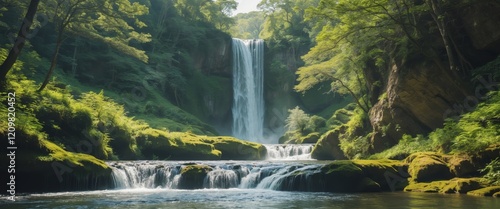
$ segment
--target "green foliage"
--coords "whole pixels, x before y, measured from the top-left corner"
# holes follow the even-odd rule
[[[479,104],[476,110],[463,115],[456,125],[460,131],[454,140],[451,146],[452,150],[459,152],[468,152],[472,153],[480,151],[491,145],[500,143],[500,91],[494,91],[489,94],[489,98],[484,102]]]
[[[310,116],[307,114],[297,106],[293,109],[288,110],[289,114],[286,120],[285,119],[286,124],[285,126],[288,130],[289,131],[295,131],[304,132],[310,120]]]
[[[313,132],[319,131],[323,130],[326,126],[326,120],[320,116],[314,115],[310,117],[307,126],[307,128]]]
[[[403,159],[412,154],[418,152],[425,152],[434,150],[432,146],[433,142],[422,135],[417,135],[416,137],[412,137],[409,135],[404,135],[401,140],[399,140],[398,144],[380,153],[375,154],[369,157],[372,159]]]
[[[482,173],[485,173],[484,178],[491,182],[492,185],[495,185],[500,186],[500,159],[498,158],[492,161],[482,169],[481,170]]]
[[[140,3],[127,0],[111,1],[83,1],[73,0],[61,1],[52,0],[48,1],[42,1],[39,10],[47,15],[49,21],[55,24],[58,35],[61,40],[61,34],[67,32],[95,40],[101,41],[110,45],[119,51],[134,57],[146,63],[148,58],[144,51],[129,45],[132,42],[144,43],[152,40],[150,34],[142,33],[137,30],[146,26],[146,24],[137,18],[148,13],[148,8]],[[133,24],[128,23],[133,22]]]
[[[264,13],[260,11],[254,11],[247,13],[242,13],[238,14],[234,17],[235,23],[230,30],[231,36],[243,39],[255,39],[259,38],[259,35],[262,29],[263,24],[265,19]]]

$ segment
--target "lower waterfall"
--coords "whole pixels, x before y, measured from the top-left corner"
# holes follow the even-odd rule
[[[203,162],[203,165],[207,165],[212,168],[202,180],[202,188],[209,189],[226,189],[230,188],[251,189],[293,190],[299,188],[306,188],[308,179],[295,178],[298,173],[310,172],[312,174],[320,171],[322,164],[306,164],[290,162],[275,163],[263,161],[245,162],[238,165],[233,165],[232,163],[216,162]],[[185,188],[180,180],[183,177],[181,171],[183,167],[192,165],[192,163],[163,161],[141,161],[139,162],[107,162],[111,168],[114,182],[114,187],[119,189],[142,188],[153,188],[174,189]]]
[[[267,150],[267,159],[270,160],[313,160],[311,157],[311,152],[313,148],[314,144],[276,144],[272,145],[265,145]]]

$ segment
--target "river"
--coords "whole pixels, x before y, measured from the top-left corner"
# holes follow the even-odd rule
[[[381,208],[470,208],[493,209],[500,208],[500,199],[488,197],[475,197],[464,195],[454,195],[398,192],[346,194],[338,193],[285,191],[293,187],[303,191],[308,191],[308,179],[299,179],[287,178],[297,172],[314,172],[328,161],[313,161],[309,155],[312,145],[266,145],[270,152],[269,159],[265,161],[112,161],[107,163],[113,168],[114,188],[108,190],[77,192],[68,192],[33,194],[18,196],[15,202],[6,201],[4,197],[0,203],[0,208],[18,209],[23,208],[139,208],[258,208],[367,208],[373,209]],[[187,190],[183,189],[183,182],[179,180],[181,169],[192,164],[207,165],[211,169],[200,183],[200,189]]]

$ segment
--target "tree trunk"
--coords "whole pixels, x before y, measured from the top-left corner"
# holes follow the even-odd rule
[[[456,63],[456,59],[452,48],[452,42],[451,44],[449,38],[448,30],[446,26],[447,22],[446,21],[446,17],[441,10],[441,8],[439,4],[440,3],[435,0],[427,0],[427,2],[431,9],[431,15],[436,23],[437,26],[443,41],[448,58],[449,63],[451,71],[452,70],[457,70],[458,68]]]
[[[26,12],[25,18],[20,28],[15,42],[7,57],[3,63],[0,67],[0,82],[4,82],[6,78],[7,73],[9,72],[13,65],[16,61],[22,49],[25,44],[26,39],[29,34],[31,25],[32,25],[35,14],[40,0],[31,0],[30,5],[29,3],[27,14]]]
[[[41,92],[45,88],[48,83],[53,72],[56,66],[58,55],[59,50],[62,44],[62,33],[59,33],[58,37],[55,51],[53,55],[50,68],[43,83],[39,89],[38,88],[38,92]]]

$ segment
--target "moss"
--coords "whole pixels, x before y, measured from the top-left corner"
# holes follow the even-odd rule
[[[199,189],[203,188],[204,179],[208,173],[209,172],[213,170],[210,166],[194,164],[195,165],[184,165],[181,170],[181,176],[179,180],[179,183],[178,188],[181,189]]]
[[[441,180],[452,179],[453,175],[450,170],[443,158],[443,156],[437,153],[427,152],[417,153],[411,155],[404,161],[410,164],[409,165],[408,171],[412,179],[417,182],[428,182],[437,180]]]
[[[311,133],[306,136],[300,138],[300,143],[298,144],[307,143],[316,143],[319,139],[321,136],[321,134],[317,132],[312,132],[314,133]]]
[[[325,181],[326,191],[335,192],[367,192],[380,191],[385,188],[380,184],[384,182],[378,179],[384,179],[384,175],[379,176],[375,173],[371,174],[368,168],[370,164],[369,162],[356,162],[344,160],[340,160],[329,164],[322,167],[321,171],[325,176]]]
[[[214,146],[210,144],[202,142],[196,135],[184,133],[178,133],[176,132],[172,133],[155,129],[147,129],[142,131],[137,138],[139,144],[142,149],[142,153],[146,158],[151,159],[156,155],[159,159],[182,160],[189,160],[193,159],[212,160],[220,159],[221,153],[218,149],[217,151]]]
[[[397,181],[395,185],[390,185],[391,182],[386,179],[392,174],[396,175],[405,179],[407,176],[408,165],[404,162],[392,160],[353,160],[353,164],[361,168],[365,176],[368,177],[379,184],[382,189],[387,191],[392,190],[401,190],[409,183],[406,181]]]
[[[261,144],[240,140],[233,137],[201,137],[201,141],[212,144],[216,149],[221,151],[222,153],[221,159],[228,160],[262,160],[266,158],[267,152],[266,148]]]
[[[436,193],[438,192],[447,185],[447,181],[433,181],[435,182],[425,183],[412,183],[408,185],[408,186],[404,188],[404,191],[411,192],[417,192]]]
[[[443,193],[462,193],[462,194],[485,187],[485,180],[480,178],[455,178],[450,180],[438,181],[423,183],[417,183],[413,182],[404,189],[404,191],[413,192],[429,192],[438,193],[436,192]]]
[[[478,196],[491,196],[495,194],[496,193],[500,192],[500,186],[490,186],[492,187],[481,188],[483,189],[474,190],[466,193],[469,195]]]
[[[340,132],[342,132],[343,126],[341,126],[329,131],[321,136],[320,138],[313,148],[312,152],[311,153],[312,158],[320,160],[336,160],[347,159],[344,155],[344,154],[340,148],[339,143],[340,145],[339,136]]]

